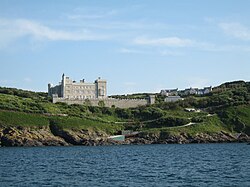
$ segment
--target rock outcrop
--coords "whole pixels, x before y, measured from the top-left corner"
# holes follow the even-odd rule
[[[115,141],[108,139],[108,134],[99,131],[89,130],[76,130],[62,129],[52,125],[51,126],[37,127],[0,127],[0,146],[64,146],[73,145],[96,146],[101,145],[134,144],[173,144],[202,143],[244,142],[250,142],[250,137],[243,133],[235,135],[223,131],[216,133],[211,134],[207,133],[198,133],[194,135],[183,133],[178,134],[174,135],[166,132],[148,133],[142,132],[137,135],[133,137],[129,137],[123,142]]]
[[[223,143],[244,142],[250,142],[250,137],[247,135],[243,133],[234,135],[227,132],[221,131],[221,132],[209,134],[210,133],[198,133],[194,135],[187,134],[185,133],[181,133],[176,135],[172,135],[168,133],[164,132],[152,133],[140,133],[137,137],[131,138],[126,140],[127,144],[177,144],[198,143]]]
[[[90,146],[101,145],[105,145],[109,144],[108,135],[105,133],[100,131],[86,130],[72,130],[66,129],[68,130],[58,128],[58,127],[54,125],[50,125],[50,129],[53,134],[54,135],[62,138],[68,143],[74,145],[86,145]]]
[[[60,129],[55,126],[46,126],[42,127],[0,127],[0,146],[57,146],[80,145],[94,146],[97,145],[108,145],[116,143],[109,140],[107,134],[98,131],[98,132],[90,130],[66,130]]]
[[[50,131],[49,127],[37,127],[33,128],[27,127],[7,127],[3,128],[0,128],[0,142],[1,146],[58,146],[58,145],[63,146],[70,145],[66,142],[65,142],[63,138],[56,136],[53,135]]]

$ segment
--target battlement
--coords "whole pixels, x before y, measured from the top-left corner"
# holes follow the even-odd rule
[[[62,77],[62,81],[57,85],[53,87],[52,84],[48,84],[48,95],[52,97],[53,103],[62,102],[69,104],[82,104],[94,106],[101,106],[112,107],[127,108],[131,108],[145,105],[150,104],[154,104],[155,100],[155,96],[151,96],[147,99],[125,99],[107,98],[107,91],[106,84],[107,86],[107,81],[100,78],[100,77],[92,83],[86,83],[84,79],[79,82],[74,81],[67,77],[63,73]]]
[[[74,99],[69,99],[65,98],[53,97],[53,103],[61,102],[69,104],[83,104],[93,106],[102,106],[101,102],[106,107],[110,107],[127,108],[132,108],[136,107],[141,106],[152,104],[150,99],[118,99],[114,98],[96,99]]]
[[[100,98],[102,99],[107,97],[107,81],[100,78],[100,77],[92,83],[89,83],[85,82],[85,79],[80,80],[80,82],[77,82],[72,80],[68,77],[66,77],[63,73],[62,77],[62,81],[57,85],[53,87],[52,84],[48,84],[48,95],[52,97],[56,95],[60,98],[77,99],[91,99]]]

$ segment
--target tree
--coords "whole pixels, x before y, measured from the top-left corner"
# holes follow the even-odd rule
[[[101,107],[105,107],[105,104],[103,100],[101,100],[98,102],[98,106]]]

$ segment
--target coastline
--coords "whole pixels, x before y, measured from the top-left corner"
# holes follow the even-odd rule
[[[52,126],[48,127],[37,127],[33,128],[27,127],[0,127],[0,146],[2,147],[41,146],[72,146],[76,145],[89,146],[114,145],[129,145],[158,144],[182,144],[205,143],[250,143],[250,137],[244,133],[238,134],[233,134],[226,132],[221,131],[221,132],[210,134],[212,133],[200,133],[193,135],[182,133],[174,135],[171,135],[165,132],[155,133],[148,133],[142,132],[135,136],[126,138],[125,141],[118,141],[112,140],[108,138],[109,135],[103,132],[90,130],[65,130],[56,128]]]

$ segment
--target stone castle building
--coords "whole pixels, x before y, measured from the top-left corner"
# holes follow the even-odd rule
[[[150,95],[148,99],[119,99],[111,98],[107,97],[107,81],[99,78],[93,83],[85,83],[84,79],[79,82],[73,81],[68,77],[63,74],[62,79],[59,85],[53,86],[52,84],[48,84],[48,95],[52,97],[53,103],[62,102],[69,104],[82,104],[94,106],[103,106],[110,107],[129,108],[141,106],[149,104],[155,104],[155,95]]]
[[[106,93],[107,87],[106,89],[107,82],[99,77],[94,83],[86,83],[84,79],[80,80],[80,82],[73,81],[68,77],[66,77],[63,73],[62,78],[62,79],[59,85],[53,87],[51,84],[48,84],[48,95],[52,97],[58,97],[68,99],[103,99],[107,97],[107,91]]]

